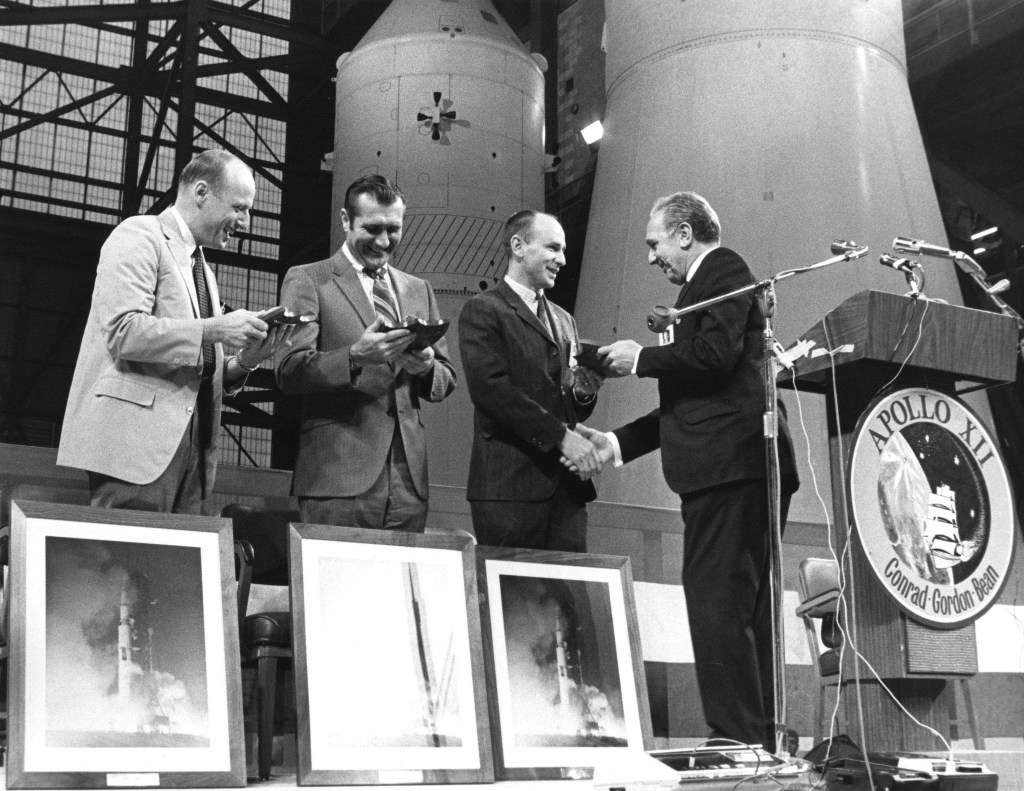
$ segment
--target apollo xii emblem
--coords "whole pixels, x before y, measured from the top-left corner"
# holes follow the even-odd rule
[[[1008,476],[994,437],[966,404],[947,394],[923,388],[910,388],[885,394],[871,403],[855,430],[848,482],[853,521],[870,564],[882,585],[908,615],[933,627],[953,628],[969,624],[995,602],[1011,567],[1014,542],[1013,506]]]

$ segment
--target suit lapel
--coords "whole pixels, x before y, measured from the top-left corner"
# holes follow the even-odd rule
[[[390,278],[393,288],[393,292],[399,313],[400,320],[404,320],[410,316],[416,315],[417,302],[412,285],[412,280],[403,272],[389,265]],[[427,319],[429,316],[418,316],[422,319]]]
[[[685,299],[690,290],[691,282],[687,281],[681,287],[675,303],[674,308],[678,308],[682,307]]]
[[[542,325],[537,315],[531,311],[523,300],[505,281],[501,280],[496,288],[498,292],[523,321],[549,343],[555,344],[556,342]]]
[[[349,260],[340,249],[332,257],[332,263],[334,274],[334,282],[359,316],[365,325],[371,324],[376,317],[375,311],[363,288],[359,275]]]
[[[159,214],[157,218],[166,241],[172,264],[178,276],[178,280],[191,304],[194,317],[199,319],[199,307],[194,291],[194,284],[192,289],[184,278],[190,276],[191,269],[183,265],[191,261],[185,241],[182,237],[177,221],[169,207]],[[211,282],[211,278],[207,277],[207,283]]]
[[[678,295],[675,307],[677,308],[700,301],[696,296],[705,292],[705,284],[712,276],[713,261],[721,248],[716,248],[707,253],[692,279],[683,284]]]

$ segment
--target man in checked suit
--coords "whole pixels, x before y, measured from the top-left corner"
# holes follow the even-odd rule
[[[487,545],[586,552],[586,503],[596,498],[593,483],[573,476],[560,462],[562,455],[586,475],[597,470],[599,461],[593,444],[572,430],[579,419],[591,415],[602,376],[572,364],[579,338],[572,316],[545,298],[543,290],[551,288],[565,261],[565,235],[555,217],[527,209],[512,216],[505,224],[505,238],[509,248],[508,274],[493,288],[468,299],[459,317],[460,350],[470,395],[474,405],[474,436],[467,491],[477,542]]]
[[[222,315],[215,279],[202,254],[202,247],[225,248],[234,234],[246,230],[256,187],[252,174],[244,163],[226,151],[210,150],[198,154],[180,173],[175,204],[157,216],[132,216],[117,226],[102,247],[90,310],[67,405],[57,463],[87,470],[93,506],[198,514],[213,487],[222,394],[240,389],[248,373],[288,341],[290,327],[271,328],[254,313],[241,309]],[[223,346],[239,350],[226,358]]]
[[[632,340],[621,340],[600,349],[615,376],[633,375],[657,379],[661,407],[606,435],[579,428],[599,445],[603,459],[622,464],[660,447],[664,475],[671,489],[680,495],[684,527],[683,584],[686,597],[698,684],[711,737],[775,746],[772,739],[774,702],[772,623],[769,588],[771,527],[768,513],[763,422],[765,396],[761,373],[764,321],[752,292],[682,316],[664,345],[644,347]],[[721,228],[718,216],[705,199],[693,192],[680,192],[654,202],[646,232],[649,264],[658,266],[672,284],[682,287],[675,308],[681,308],[742,288],[756,281],[740,255],[720,245]],[[784,526],[790,498],[798,485],[788,427],[780,413],[778,434],[782,487],[781,517]]]
[[[285,393],[303,395],[301,431],[292,487],[304,522],[423,532],[428,504],[427,452],[420,408],[422,401],[440,402],[455,389],[456,379],[444,339],[417,352],[408,349],[415,336],[407,329],[380,330],[412,315],[428,321],[440,318],[430,284],[388,265],[402,235],[405,201],[400,192],[384,177],[375,175],[358,179],[347,189],[341,216],[347,234],[343,246],[329,259],[289,269],[282,288],[282,304],[316,318],[296,331],[291,349],[277,362],[277,382]]]

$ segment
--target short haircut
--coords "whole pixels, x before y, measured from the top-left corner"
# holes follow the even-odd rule
[[[551,215],[531,209],[526,209],[515,213],[506,220],[504,227],[504,241],[511,253],[511,243],[512,237],[517,235],[522,236],[524,240],[529,241],[529,236],[535,221],[538,216],[546,215],[551,217],[557,221],[557,218]]]
[[[705,198],[693,192],[682,191],[656,200],[650,214],[651,218],[660,213],[666,230],[674,230],[684,224],[690,225],[696,241],[704,243],[718,243],[721,238],[721,224],[717,214]]]
[[[373,174],[358,178],[346,190],[344,201],[344,208],[350,218],[354,218],[357,214],[355,203],[359,195],[369,195],[379,204],[383,206],[390,206],[399,201],[405,202],[405,197],[397,187],[385,177],[377,174]]]
[[[200,181],[205,181],[212,190],[219,188],[224,182],[225,175],[230,165],[236,162],[244,164],[241,159],[231,153],[221,149],[208,149],[199,153],[184,167],[179,176],[177,192],[181,194],[193,185]]]

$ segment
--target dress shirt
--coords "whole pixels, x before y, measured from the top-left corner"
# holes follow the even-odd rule
[[[507,274],[503,279],[524,302],[533,314],[537,315],[540,292],[536,292],[512,279]]]

